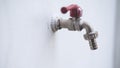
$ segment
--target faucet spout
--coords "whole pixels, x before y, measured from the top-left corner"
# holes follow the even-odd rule
[[[95,39],[97,38],[98,34],[97,32],[93,32],[92,28],[90,27],[91,26],[86,23],[84,21],[83,24],[79,25],[81,26],[81,29],[79,30],[85,29],[86,30],[86,34],[84,36],[85,40],[88,40],[89,42],[89,43],[91,50],[96,50],[98,47]]]

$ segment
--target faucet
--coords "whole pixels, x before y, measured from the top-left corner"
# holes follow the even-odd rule
[[[89,41],[90,49],[92,50],[96,50],[98,47],[96,41],[97,35],[98,37],[98,32],[94,32],[92,28],[91,28],[89,24],[86,23],[88,22],[83,21],[82,22],[80,17],[82,16],[82,11],[81,7],[75,4],[72,4],[66,7],[62,7],[61,9],[61,12],[64,14],[68,12],[69,10],[70,12],[70,14],[71,18],[67,19],[57,18],[59,19],[53,19],[51,23],[51,28],[53,32],[55,32],[63,28],[66,28],[71,31],[82,31],[84,28],[86,30],[86,34],[84,34],[84,39]]]

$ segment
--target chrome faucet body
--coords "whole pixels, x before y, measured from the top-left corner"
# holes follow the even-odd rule
[[[64,19],[53,19],[52,22],[51,27],[53,32],[57,32],[55,31],[59,30],[63,28],[66,28],[71,31],[82,31],[84,28],[86,30],[86,34],[84,36],[85,40],[88,40],[89,42],[90,47],[92,50],[96,50],[98,48],[96,42],[95,38],[96,39],[98,35],[98,33],[97,32],[93,32],[93,29],[89,26],[91,25],[88,25],[85,21],[81,22],[80,23],[81,19],[79,18],[77,18],[77,19],[73,17],[74,18]]]

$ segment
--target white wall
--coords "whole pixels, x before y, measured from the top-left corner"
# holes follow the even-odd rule
[[[0,68],[90,68],[112,68],[113,64],[113,38],[114,26],[115,6],[115,0],[68,0],[54,0],[50,1],[46,0],[0,0]],[[80,5],[83,9],[83,15],[82,19],[88,21],[90,25],[91,25],[99,32],[99,36],[97,40],[99,48],[99,49],[95,51],[90,51],[88,41],[83,40],[83,35],[86,31],[79,32],[75,32],[66,30],[62,30],[55,33],[56,34],[52,33],[49,26],[50,22],[52,16],[57,16],[65,18],[68,18],[69,16],[68,14],[64,15],[60,13],[60,8],[63,6],[71,4],[71,3],[75,3]]]

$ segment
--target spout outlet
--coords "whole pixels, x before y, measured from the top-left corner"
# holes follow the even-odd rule
[[[86,30],[86,34],[84,36],[85,40],[88,40],[89,41],[89,45],[91,50],[96,50],[98,48],[97,44],[96,39],[98,35],[98,32],[93,32],[92,28],[86,23],[84,21],[83,24],[81,26],[81,30],[84,29]]]

